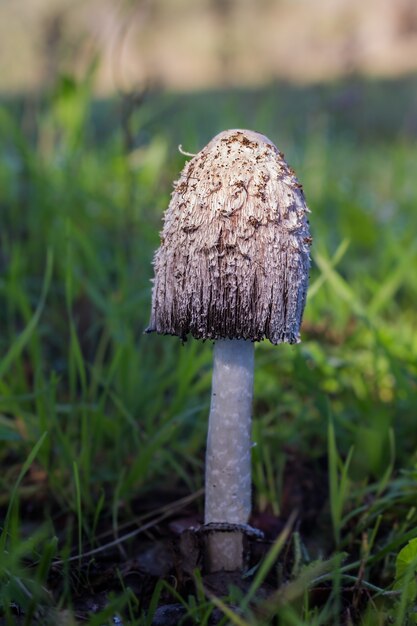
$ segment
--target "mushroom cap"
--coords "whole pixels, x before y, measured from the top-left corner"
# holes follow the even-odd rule
[[[267,337],[273,344],[299,342],[300,325],[305,304],[310,263],[309,249],[311,239],[306,215],[308,211],[301,186],[282,154],[268,138],[254,131],[235,129],[219,133],[193,158],[186,164],[174,188],[169,206],[165,214],[160,246],[154,257],[154,278],[151,319],[147,332],[176,335],[185,340],[188,334],[199,339],[237,338],[259,341]]]

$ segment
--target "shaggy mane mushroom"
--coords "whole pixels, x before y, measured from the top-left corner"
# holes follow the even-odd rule
[[[243,535],[251,530],[247,524],[251,509],[251,417],[253,392],[254,342],[269,339],[273,344],[298,342],[308,283],[310,234],[306,215],[308,211],[301,186],[282,154],[268,138],[254,131],[228,130],[219,134],[186,164],[175,186],[169,206],[165,214],[160,249],[155,253],[151,320],[147,332],[176,335],[185,341],[188,335],[198,339],[215,340],[212,388],[206,458],[205,523],[208,532],[206,562],[208,571],[239,569],[243,567]]]

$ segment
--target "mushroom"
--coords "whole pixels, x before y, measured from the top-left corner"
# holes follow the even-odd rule
[[[189,334],[198,339],[215,340],[211,398],[206,457],[205,494],[206,565],[209,571],[241,569],[244,564],[243,550],[244,536],[252,531],[248,523],[251,510],[251,424],[254,365],[254,342],[267,339],[274,344],[298,342],[308,283],[310,234],[306,215],[308,211],[301,185],[274,144],[264,135],[248,130],[227,130],[217,135],[187,163],[174,187],[170,204],[165,214],[160,246],[154,257],[154,278],[151,319],[147,332],[176,335],[185,341]]]

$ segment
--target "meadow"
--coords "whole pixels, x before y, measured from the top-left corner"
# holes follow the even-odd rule
[[[47,94],[2,100],[0,118],[0,624],[102,625],[215,624],[301,626],[415,624],[417,612],[417,325],[415,307],[417,292],[417,78],[385,82],[358,80],[305,88],[278,82],[261,90],[211,91],[191,94],[143,93],[122,95],[99,102],[92,95],[93,75],[80,82],[66,75]],[[259,557],[240,583],[220,591],[189,564],[179,564],[176,549],[180,530],[202,518],[204,453],[210,392],[212,344],[144,334],[150,312],[152,259],[173,184],[187,158],[177,148],[197,153],[217,131],[236,127],[255,129],[269,136],[283,152],[303,184],[311,214],[312,270],[300,346],[273,346],[265,342],[256,345],[253,470],[254,495],[252,523],[266,531]]]

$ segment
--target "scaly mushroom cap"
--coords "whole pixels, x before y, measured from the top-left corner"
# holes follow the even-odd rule
[[[165,215],[160,247],[155,254],[154,263],[155,275],[153,291],[151,320],[147,332],[176,335],[185,340],[188,334],[200,339],[240,338],[258,341],[267,338],[274,344],[300,342],[299,334],[308,283],[310,234],[306,215],[308,211],[301,185],[274,144],[265,136],[249,130],[228,130],[219,134],[186,165],[174,187],[171,201]]]

